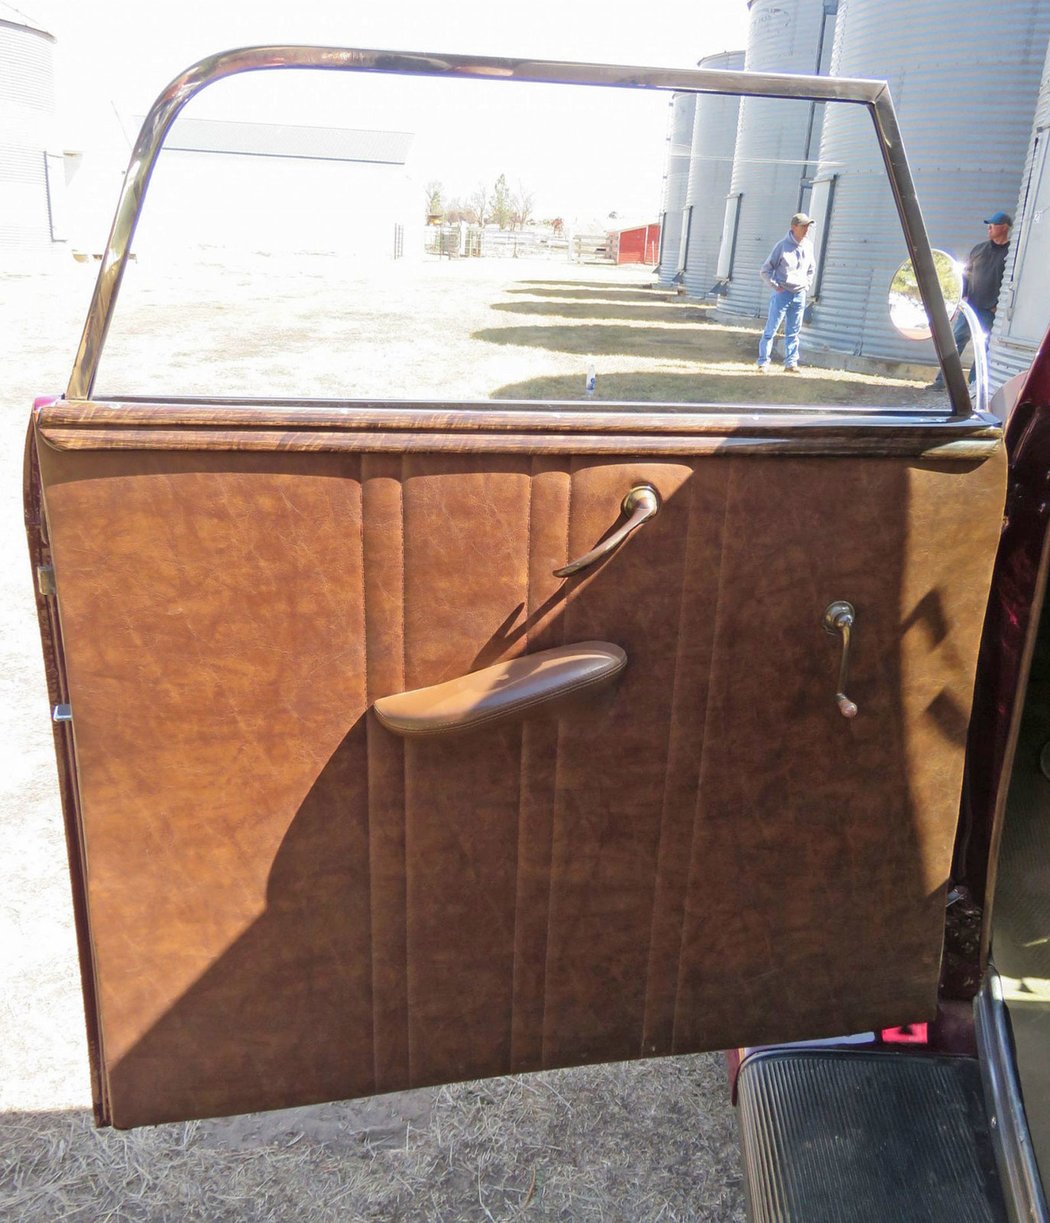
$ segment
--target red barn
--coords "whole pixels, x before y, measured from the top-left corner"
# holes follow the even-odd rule
[[[659,221],[618,231],[611,235],[611,246],[617,264],[641,263],[655,266],[659,261],[660,229]]]

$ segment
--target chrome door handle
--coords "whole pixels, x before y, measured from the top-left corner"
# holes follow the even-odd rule
[[[855,623],[856,613],[853,605],[846,601],[835,601],[826,608],[823,619],[824,630],[833,635],[842,634],[842,652],[839,675],[838,688],[834,696],[835,703],[843,717],[851,719],[857,715],[858,707],[846,694],[845,690],[847,685],[851,643],[851,631]]]
[[[554,576],[565,577],[573,575],[608,555],[629,535],[659,512],[661,501],[657,490],[650,485],[644,484],[633,487],[621,502],[621,511],[629,519],[606,539],[584,555],[564,566],[553,571]]]

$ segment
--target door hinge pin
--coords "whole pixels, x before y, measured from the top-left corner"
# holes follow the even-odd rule
[[[71,705],[67,704],[58,704],[53,707],[52,714],[52,720],[56,723],[72,722],[72,712]]]
[[[45,565],[38,565],[36,570],[38,587],[40,594],[45,597],[56,595],[56,587],[54,575],[54,567],[49,564]]]

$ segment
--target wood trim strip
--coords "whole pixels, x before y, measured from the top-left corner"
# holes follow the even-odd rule
[[[922,457],[964,462],[985,460],[1002,444],[1002,425],[993,417],[958,419],[908,410],[849,408],[828,412],[780,408],[680,411],[662,403],[643,413],[616,403],[601,412],[571,404],[488,409],[441,403],[327,404],[288,401],[277,405],[252,402],[120,402],[58,401],[36,410],[39,437],[57,450],[318,451],[357,453],[458,452],[561,455],[596,454],[708,455],[726,452]]]
[[[336,431],[526,432],[729,434],[762,435],[787,429],[844,433],[863,427],[948,430],[954,435],[1001,436],[1002,424],[992,416],[969,418],[963,421],[941,414],[907,408],[837,407],[832,410],[771,405],[724,405],[686,409],[680,404],[654,403],[641,412],[635,404],[611,401],[600,412],[575,402],[510,401],[499,407],[430,401],[398,401],[394,402],[286,400],[273,404],[246,400],[107,401],[59,400],[37,409],[41,427],[87,429],[114,426],[126,429],[164,429],[188,427],[221,431],[246,429]]]
[[[638,433],[598,435],[570,433],[495,434],[470,432],[385,432],[286,430],[239,430],[103,428],[99,429],[42,427],[41,440],[59,451],[94,451],[98,450],[381,453],[440,452],[569,455],[658,455],[701,456],[730,453],[737,455],[782,453],[806,456],[910,457],[963,462],[982,461],[994,455],[1002,443],[1001,433],[974,434],[954,428],[865,428],[827,433],[782,431],[761,436]]]

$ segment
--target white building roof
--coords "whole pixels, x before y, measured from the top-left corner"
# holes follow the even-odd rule
[[[405,164],[413,138],[413,133],[401,132],[181,118],[174,123],[164,143],[165,149],[174,150],[401,165]]]

